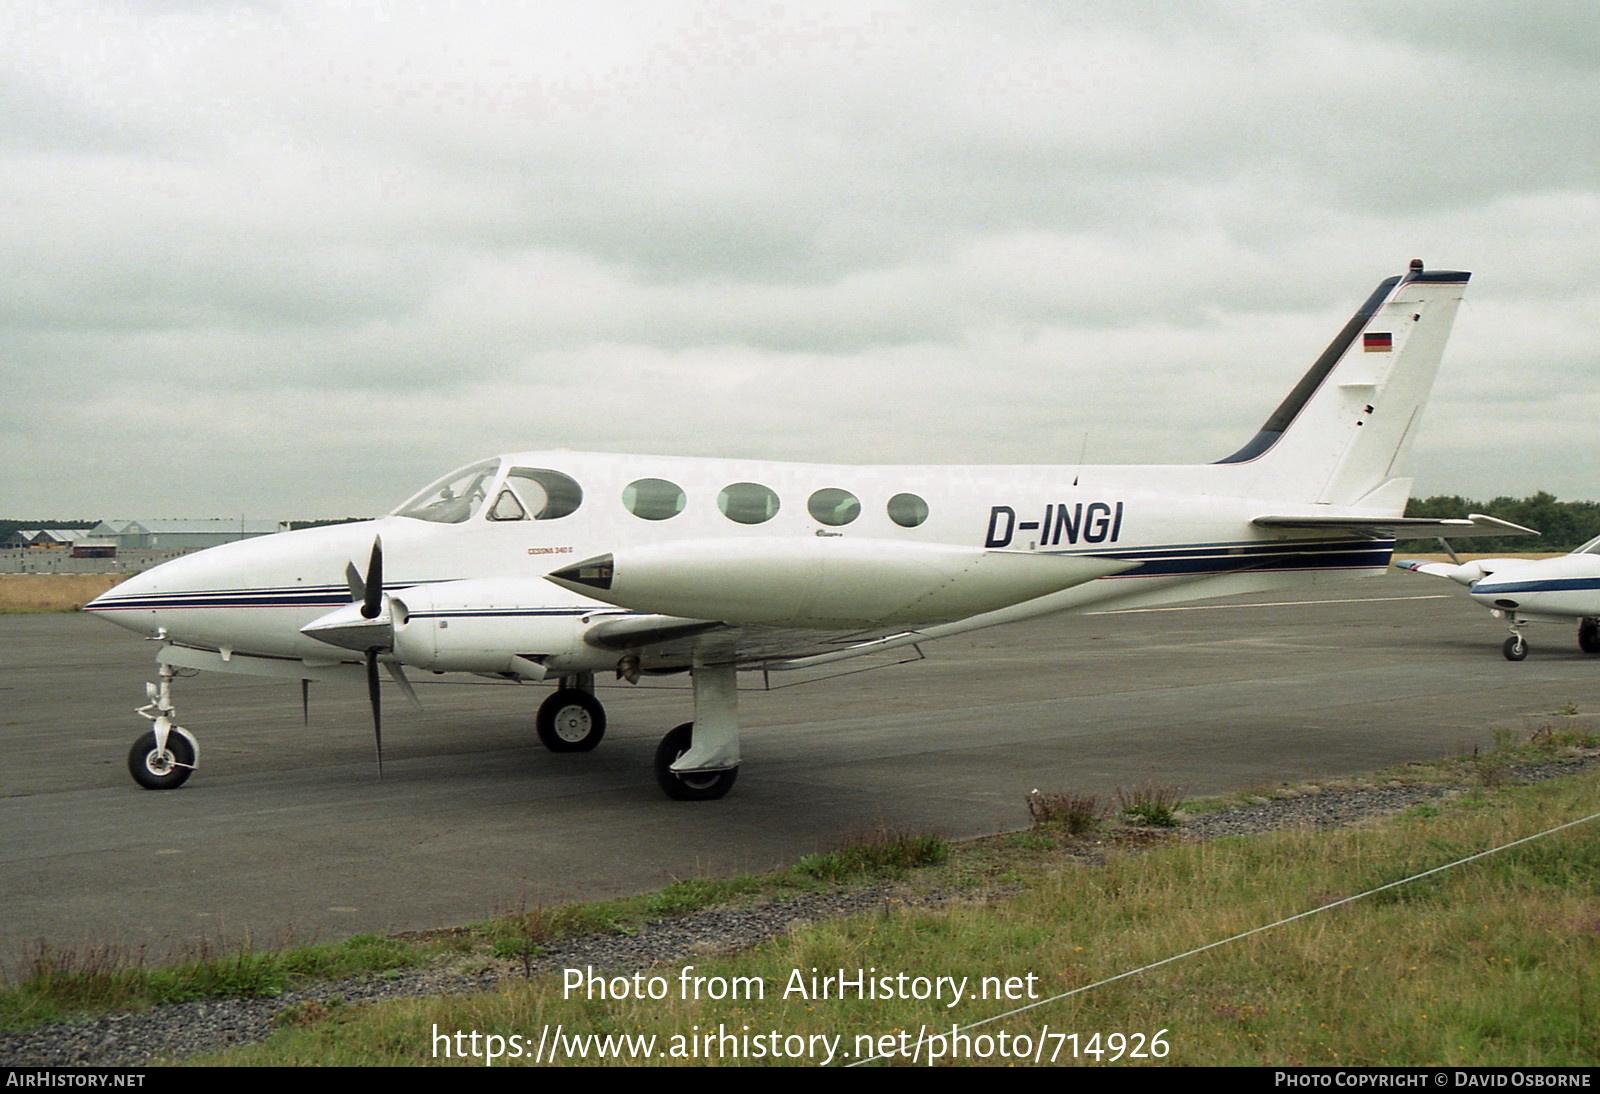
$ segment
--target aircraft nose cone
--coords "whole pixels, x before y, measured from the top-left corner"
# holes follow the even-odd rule
[[[156,618],[160,604],[157,595],[162,583],[157,573],[163,568],[159,566],[151,570],[131,576],[85,604],[83,610],[125,628],[146,634],[156,634],[159,628]]]

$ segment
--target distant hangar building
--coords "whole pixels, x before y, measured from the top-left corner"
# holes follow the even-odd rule
[[[194,520],[180,519],[115,520],[103,521],[88,533],[93,539],[113,542],[119,550],[146,549],[197,549],[278,532],[286,528],[276,521],[215,518]]]
[[[91,538],[90,530],[55,528],[17,529],[0,540],[0,548],[7,549],[55,547],[56,548],[75,547]]]

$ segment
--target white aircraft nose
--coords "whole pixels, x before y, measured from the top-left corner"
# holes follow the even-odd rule
[[[84,611],[94,613],[112,623],[143,634],[154,635],[160,628],[157,618],[168,601],[162,591],[181,588],[183,584],[175,579],[185,558],[178,558],[127,578],[84,605]]]
[[[86,609],[122,626],[151,636],[163,631],[173,640],[207,648],[239,649],[268,655],[299,656],[307,642],[299,628],[350,603],[351,591],[343,576],[346,565],[370,551],[375,532],[371,524],[350,524],[282,533],[220,545],[163,563],[116,586],[87,605]]]

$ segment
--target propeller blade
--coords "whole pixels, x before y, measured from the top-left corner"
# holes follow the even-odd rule
[[[389,662],[386,666],[391,676],[412,707],[418,711],[425,710],[419,699],[401,664],[397,662]]]
[[[381,729],[381,701],[379,691],[378,648],[371,648],[366,651],[365,661],[369,697],[372,713],[379,780],[383,779],[383,767]]]
[[[383,577],[383,558],[381,538],[375,537],[364,584],[364,595],[361,613],[365,619],[375,619],[381,612],[384,598]]]
[[[303,720],[303,725],[309,726],[309,680],[302,677],[301,682],[301,689]]]
[[[366,586],[359,572],[353,562],[347,563],[345,575],[351,595],[352,602],[364,602],[366,598]]]

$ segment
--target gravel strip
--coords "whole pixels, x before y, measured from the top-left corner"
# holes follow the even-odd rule
[[[478,991],[524,976],[522,962],[490,961],[478,956],[470,973],[454,967],[418,970],[390,976],[321,983],[268,998],[215,1000],[169,1005],[78,1022],[49,1025],[17,1033],[0,1033],[0,1063],[11,1066],[72,1066],[129,1067],[181,1060],[196,1054],[264,1040],[272,1031],[274,1016],[286,1008],[310,1002],[356,1004],[389,999]],[[897,887],[883,886],[871,889],[805,895],[742,908],[715,908],[642,925],[634,935],[602,935],[562,940],[531,961],[534,971],[590,965],[609,970],[628,970],[742,949],[816,920],[854,914],[913,898]],[[1465,787],[1395,786],[1365,789],[1308,788],[1296,796],[1276,798],[1186,819],[1183,838],[1204,839],[1297,827],[1334,828],[1388,815],[1424,801],[1458,795]],[[1506,774],[1511,781],[1537,781],[1568,776],[1600,767],[1600,755],[1583,759],[1510,769]],[[921,894],[914,900],[935,904],[963,894]]]

